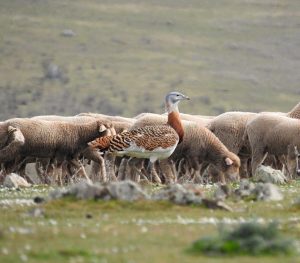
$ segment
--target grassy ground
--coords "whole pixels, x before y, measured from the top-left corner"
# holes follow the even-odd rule
[[[199,207],[184,207],[172,205],[168,203],[139,202],[135,203],[117,202],[71,201],[61,200],[37,206],[45,212],[43,216],[33,217],[30,212],[34,206],[29,204],[20,205],[21,199],[29,200],[36,195],[42,196],[47,194],[50,189],[38,188],[16,191],[0,190],[0,262],[7,262],[131,262],[243,262],[253,262],[254,258],[248,256],[238,257],[210,257],[190,255],[185,251],[192,242],[201,237],[215,234],[221,225],[230,225],[247,220],[257,220],[261,222],[278,221],[283,233],[299,240],[300,236],[300,227],[299,208],[292,207],[292,201],[299,196],[300,188],[300,182],[295,182],[288,186],[281,187],[284,193],[285,199],[279,202],[237,202],[232,200],[227,203],[234,208],[234,212],[217,211]],[[255,258],[255,262],[299,262],[300,258],[296,256],[288,257],[261,257]],[[12,204],[7,200],[15,201],[20,204]],[[213,190],[206,190],[208,194]]]
[[[192,99],[190,103],[182,104],[181,111],[199,114],[215,114],[232,109],[258,111],[262,110],[289,111],[299,100],[300,41],[299,18],[300,1],[296,0],[278,1],[235,0],[213,1],[192,1],[170,0],[165,1],[147,0],[138,1],[60,0],[45,1],[27,0],[2,0],[0,4],[0,92],[0,119],[17,116],[23,117],[41,114],[74,114],[84,111],[90,111],[131,116],[144,111],[163,112],[162,99],[166,92],[172,90],[179,90],[189,95]],[[63,75],[60,79],[48,80],[45,76],[45,68],[50,62],[59,66]],[[72,37],[65,37],[60,34],[66,29],[72,29],[76,35]]]

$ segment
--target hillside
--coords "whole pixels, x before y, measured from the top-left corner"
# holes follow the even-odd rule
[[[190,96],[192,100],[181,105],[181,111],[198,114],[216,114],[230,110],[258,111],[262,110],[287,111],[300,101],[300,1],[296,0],[279,1],[273,0],[225,0],[221,1],[145,0],[136,1],[114,0],[99,1],[61,0],[2,0],[0,4],[0,116],[1,120],[16,116],[23,117],[45,114],[73,115],[82,112],[97,112],[130,116],[146,111],[163,112],[163,97],[169,90],[178,90]]]

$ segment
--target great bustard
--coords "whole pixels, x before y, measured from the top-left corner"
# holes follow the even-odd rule
[[[188,97],[178,92],[171,92],[166,95],[165,100],[166,109],[168,113],[168,122],[164,125],[157,125],[147,126],[127,131],[116,135],[100,137],[89,143],[90,146],[101,150],[105,150],[109,153],[119,156],[125,156],[140,158],[145,158],[150,160],[151,166],[157,160],[166,159],[173,153],[178,143],[182,141],[184,134],[184,130],[182,125],[178,108],[178,103],[182,100],[189,100]]]

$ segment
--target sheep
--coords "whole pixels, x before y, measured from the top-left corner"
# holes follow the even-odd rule
[[[61,121],[78,124],[81,123],[85,123],[97,120],[102,121],[106,124],[107,128],[108,128],[106,132],[110,132],[115,130],[111,123],[105,115],[99,114],[81,114],[74,116],[62,116],[52,115],[36,116],[31,118],[38,120],[57,121]],[[83,158],[88,159],[86,160],[92,161],[91,177],[94,181],[98,180],[103,182],[107,180],[105,166],[105,161],[99,152],[91,147],[87,147],[82,153]],[[41,161],[37,160],[36,165],[36,169],[38,174],[42,177],[46,179],[46,175],[47,171],[53,165],[49,166],[49,161],[43,160]],[[117,124],[121,130],[121,125]],[[68,170],[72,169],[72,167],[68,167]],[[123,125],[122,128],[128,128]],[[107,133],[104,135],[108,135]],[[70,164],[67,165],[70,166]]]
[[[206,128],[199,125],[193,122],[183,121],[185,133],[183,140],[177,147],[174,152],[169,158],[168,161],[178,162],[185,157],[194,170],[200,170],[200,164],[208,163],[213,164],[216,168],[229,177],[236,177],[236,172],[239,172],[240,163],[240,159],[226,148],[217,137]],[[144,126],[165,123],[167,117],[155,114],[146,114],[138,120],[135,123],[132,128],[136,128]],[[221,174],[221,179],[224,183],[224,178]],[[170,178],[166,178],[167,182]]]
[[[78,124],[56,121],[49,121],[24,118],[16,118],[14,119],[10,119],[0,124],[0,130],[6,130],[9,132],[10,127],[15,128],[18,135],[23,136],[24,140],[14,140],[0,150],[0,162],[5,163],[14,162],[14,167],[26,158],[28,157],[57,159],[61,161],[66,159],[70,161],[73,165],[79,169],[83,168],[81,164],[76,159],[83,150],[86,149],[88,142],[102,135],[102,133],[108,128],[100,121],[95,121],[82,124]],[[83,169],[84,175],[87,177],[85,173]]]
[[[214,118],[207,124],[207,128],[211,130],[224,144],[228,149],[236,154],[241,158],[241,162],[240,177],[248,177],[248,170],[247,168],[248,160],[251,156],[250,148],[249,143],[244,135],[246,128],[247,123],[256,117],[259,113],[245,112],[226,112]],[[300,118],[300,103],[298,103],[292,110],[287,113],[278,112],[277,115],[285,116],[293,118]],[[269,162],[272,162],[273,158],[268,157],[270,158]]]
[[[277,156],[283,160],[290,175],[293,176],[298,172],[297,164],[298,155],[292,154],[295,148],[299,149],[300,145],[300,124],[299,120],[276,114],[268,113],[262,113],[249,122],[246,127],[245,135],[248,139],[250,144],[252,155],[252,174],[254,174],[257,168],[263,161],[267,154],[271,154]],[[287,161],[285,162],[282,158],[282,156],[287,156]]]

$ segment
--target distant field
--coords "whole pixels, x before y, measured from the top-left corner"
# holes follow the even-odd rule
[[[215,114],[231,110],[258,111],[262,110],[289,111],[300,99],[300,25],[300,1],[296,0],[279,1],[273,0],[253,0],[193,1],[171,0],[162,1],[150,0],[135,1],[113,0],[108,1],[50,0],[41,1],[33,0],[1,0],[0,5],[0,119],[18,116],[23,117],[42,114],[59,114],[68,115],[86,111],[131,116],[146,111],[163,112],[163,97],[169,90],[179,90],[193,98],[190,103],[181,104],[182,112],[200,114]],[[52,63],[59,67],[59,79],[47,79],[46,69]],[[70,29],[76,34],[72,37],[62,36],[64,29]]]
[[[44,213],[34,218],[31,211],[34,206],[31,201],[34,196],[46,196],[50,189],[41,186],[19,191],[0,188],[0,262],[98,262],[102,263],[115,262],[137,262],[162,263],[203,262],[246,263],[250,262],[275,263],[287,262],[292,263],[299,262],[300,258],[296,256],[252,257],[247,256],[223,257],[210,257],[190,255],[186,251],[193,241],[205,236],[216,235],[218,227],[229,226],[251,220],[257,220],[261,223],[266,223],[272,221],[278,222],[281,230],[284,234],[299,240],[300,230],[299,205],[297,209],[291,204],[299,197],[300,185],[297,181],[289,185],[281,187],[285,198],[279,202],[226,201],[235,210],[231,212],[214,210],[192,206],[178,206],[167,203],[143,202],[132,203],[112,201],[76,201],[61,200],[38,206]],[[214,188],[206,189],[208,196]]]

